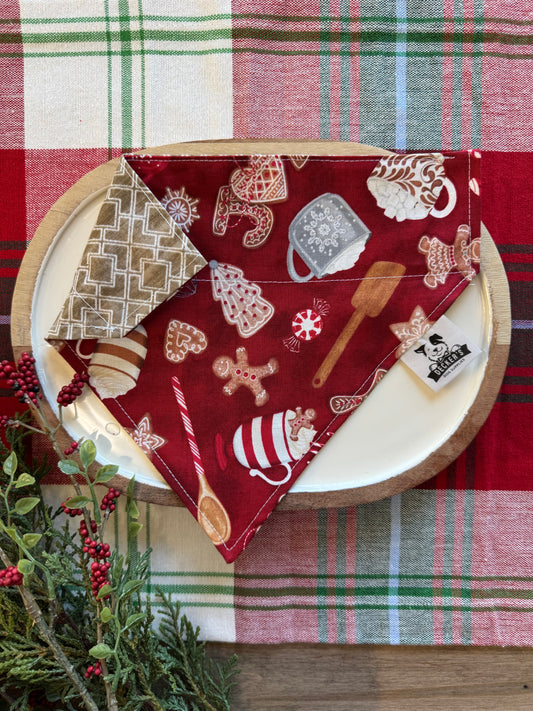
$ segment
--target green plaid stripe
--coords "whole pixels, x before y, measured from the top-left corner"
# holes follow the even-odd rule
[[[246,566],[237,564],[235,574],[236,615],[262,614],[263,624],[280,625],[285,611],[301,611],[308,625],[317,627],[317,641],[346,643],[346,627],[355,626],[357,643],[398,644],[479,644],[480,631],[473,639],[473,617],[479,624],[483,618],[503,613],[517,615],[517,626],[530,624],[523,618],[533,612],[533,576],[472,574],[474,491],[447,490],[414,490],[395,498],[332,513],[322,509],[316,513],[318,550],[316,575],[296,573],[267,574],[258,570],[253,574],[242,573]],[[347,575],[344,557],[346,549],[344,531],[351,526],[356,527],[355,571]],[[399,538],[393,541],[398,515],[400,519]],[[397,543],[398,554],[396,570],[391,564]],[[442,546],[441,559],[437,561],[436,545]],[[486,564],[479,554],[477,560],[477,568]],[[280,568],[288,568],[286,560],[279,560]],[[438,504],[439,496],[445,502],[441,508]]]
[[[398,51],[395,46],[404,33],[398,34],[396,29],[373,31],[352,32],[346,29],[338,32],[330,31],[277,32],[257,30],[234,31],[228,28],[209,30],[130,30],[123,28],[117,29],[71,32],[30,33],[23,25],[23,41],[26,57],[92,56],[150,54],[170,55],[216,53],[256,53],[286,55],[339,56],[357,55],[369,57],[394,57],[399,55],[422,58],[437,56],[444,57],[491,57],[513,59],[532,59],[533,37],[512,34],[475,32],[471,33],[417,32],[405,33],[406,47]],[[263,40],[274,43],[317,43],[316,48],[286,49],[276,47],[257,49],[251,44],[233,49],[227,46],[206,46],[167,48],[156,43],[179,42],[199,44],[231,39],[250,40]],[[2,40],[7,45],[19,44],[21,40],[19,35],[4,34]],[[123,47],[108,50],[103,45],[107,42],[121,42]],[[8,57],[19,56],[17,51],[2,51],[2,56]],[[497,43],[502,49],[484,49],[484,44]],[[364,47],[359,51],[347,45],[359,41]],[[454,49],[442,50],[441,45],[449,42],[455,43]],[[149,18],[140,17],[144,26],[149,25]],[[133,41],[145,44],[137,47],[129,46]],[[470,49],[464,49],[465,42],[475,45]],[[504,49],[516,46],[517,52]],[[322,22],[326,27],[331,20]],[[119,22],[115,16],[113,23]]]
[[[128,0],[119,0],[121,13],[112,13],[106,0],[102,17],[21,17],[22,34],[6,32],[1,35],[4,45],[24,43],[26,57],[107,54],[106,43],[120,42],[122,47],[111,50],[112,54],[188,53],[207,52],[263,52],[275,54],[294,53],[325,55],[341,55],[358,54],[365,56],[395,57],[398,53],[413,57],[442,56],[483,56],[522,59],[532,58],[533,34],[517,31],[525,27],[533,27],[533,20],[483,16],[483,0],[475,0],[475,15],[466,19],[458,10],[453,18],[396,16],[395,4],[389,0],[381,5],[389,14],[348,17],[348,0],[343,0],[344,12],[340,15],[323,14],[318,16],[289,17],[246,13],[205,15],[194,17],[144,14],[139,0],[137,14],[127,14]],[[216,46],[164,47],[165,42],[201,44],[230,39],[250,41],[249,46]],[[321,26],[316,29],[293,29],[293,24],[315,23]],[[256,26],[250,23],[275,19],[276,28]],[[506,26],[507,31],[485,31],[486,24]],[[253,45],[253,40],[264,40],[273,46],[259,49]],[[302,48],[282,48],[282,43],[301,44]],[[13,20],[0,19],[0,26],[13,24]],[[321,0],[325,10],[329,7],[329,0]],[[443,45],[453,43],[453,49],[444,50]],[[362,11],[367,3],[373,6],[372,0],[362,2]],[[279,24],[292,25],[286,29],[278,28]],[[452,20],[453,30],[444,29]],[[351,46],[361,42],[361,49]],[[498,44],[498,49],[486,47]],[[356,22],[360,29],[352,29]]]
[[[454,149],[482,146],[482,61],[490,58],[522,62],[533,59],[533,22],[530,18],[484,16],[483,0],[473,0],[473,16],[465,16],[462,0],[455,0],[453,14],[446,18],[438,7],[414,10],[406,0],[361,1],[360,17],[350,17],[350,0],[340,0],[340,14],[332,14],[329,0],[303,3],[302,15],[239,11],[239,1],[233,4],[234,13],[217,11],[226,3],[209,1],[200,16],[145,12],[142,0],[103,0],[101,16],[72,17],[46,16],[46,6],[40,8],[44,16],[21,17],[21,34],[7,32],[3,34],[2,57],[18,56],[22,42],[30,87],[43,83],[37,78],[32,83],[32,61],[106,60],[108,82],[105,103],[99,93],[94,102],[107,116],[106,146],[126,149],[165,142],[164,131],[152,131],[148,108],[154,97],[146,95],[147,86],[153,87],[151,61],[161,59],[227,57],[228,100],[231,104],[231,61],[242,55],[247,58],[260,55],[318,57],[320,105],[319,138],[356,138],[366,143],[392,148],[449,147]],[[221,125],[210,137],[229,136],[229,130]],[[358,85],[352,85],[354,60],[359,67]],[[444,88],[444,72],[451,71],[451,86]],[[332,113],[338,114],[338,126],[331,126]],[[181,138],[174,129],[170,141]],[[320,10],[315,14],[304,11],[308,8]],[[234,108],[237,118],[241,107],[237,104]],[[90,145],[103,145],[96,138]]]
[[[145,13],[145,6],[153,7],[147,0],[104,0],[96,6],[97,16],[74,17],[58,2],[55,17],[47,5],[24,4],[20,34],[10,33],[7,24],[0,50],[4,57],[19,54],[22,42],[25,73],[25,96],[27,109],[26,146],[33,148],[68,148],[107,147],[110,157],[113,147],[125,150],[182,140],[229,137],[232,131],[232,80],[231,65],[232,37],[231,14],[209,10],[229,7],[229,0],[205,0],[202,14],[194,17],[178,13],[174,16]],[[38,114],[37,106],[46,106],[44,120]],[[55,93],[62,96],[61,101],[49,101]],[[67,119],[61,115],[60,109],[67,109]],[[70,133],[58,131],[63,125]],[[211,102],[205,99],[211,93]]]
[[[356,579],[347,584],[344,574],[316,575],[316,586],[309,587],[305,584],[310,580],[310,576],[302,576],[302,585],[283,585],[283,576],[275,577],[262,575],[261,577],[279,581],[279,585],[266,590],[260,587],[253,588],[248,585],[239,585],[239,581],[253,581],[254,576],[235,575],[233,584],[233,575],[228,573],[225,585],[221,574],[212,575],[190,571],[162,572],[152,571],[152,576],[173,581],[159,584],[164,591],[182,595],[228,594],[232,592],[247,597],[247,602],[235,603],[238,608],[250,610],[278,610],[298,608],[325,610],[332,609],[338,611],[344,609],[343,599],[345,595],[353,595],[356,599],[356,610],[389,610],[388,598],[390,590],[388,575],[358,574]],[[465,576],[443,575],[439,576],[413,575],[402,573],[398,577],[399,609],[409,611],[417,610],[426,611],[433,606],[435,581],[443,586],[443,610],[463,612],[466,608],[468,611],[517,610],[517,605],[504,605],[504,600],[524,600],[531,604],[519,607],[520,611],[533,612],[532,590],[526,589],[518,591],[494,584],[499,582],[514,585],[528,583],[533,584],[533,577]],[[192,583],[179,583],[180,577],[195,576],[202,582]],[[301,597],[298,603],[284,603],[281,598],[288,595]],[[482,603],[497,598],[503,601],[496,606]],[[462,600],[465,594],[465,585],[469,587],[468,593],[469,603],[465,605]],[[482,583],[486,586],[477,590],[470,589],[474,583]],[[197,601],[186,603],[190,606],[208,604]],[[316,605],[317,590],[323,598]],[[334,602],[327,602],[327,597],[339,598]],[[208,577],[215,577],[218,582],[211,582]],[[451,643],[451,637],[445,644]]]

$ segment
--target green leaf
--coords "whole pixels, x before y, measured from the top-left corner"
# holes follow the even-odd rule
[[[59,469],[64,473],[68,475],[73,475],[81,473],[81,471],[78,465],[74,460],[65,459],[59,461],[58,464]]]
[[[23,515],[29,512],[38,504],[40,499],[36,497],[24,497],[16,501],[15,505],[15,509],[17,513]]]
[[[81,445],[79,450],[80,458],[82,464],[85,469],[88,469],[90,465],[94,462],[96,455],[96,448],[94,444],[91,440],[84,440]]]
[[[66,506],[69,508],[82,508],[92,501],[89,497],[83,495],[79,495],[70,498],[65,501]]]
[[[131,594],[140,590],[144,586],[145,580],[130,580],[125,583],[121,593],[120,598],[121,599]]]
[[[135,521],[131,521],[128,527],[128,537],[130,540],[134,540],[136,538],[143,527],[143,524],[140,523]]]
[[[18,478],[15,483],[15,488],[20,488],[31,485],[35,483],[35,478],[28,473],[22,473]]]
[[[106,483],[112,479],[118,473],[119,467],[116,465],[103,465],[97,472],[93,483]]]
[[[120,580],[120,577],[122,572],[124,561],[124,556],[122,555],[118,555],[115,561],[115,563],[113,569],[113,575],[115,579]]]
[[[39,541],[42,537],[42,534],[32,533],[28,533],[23,535],[22,541],[24,546],[29,549],[33,548]]]
[[[137,519],[139,516],[139,510],[135,501],[133,500],[129,500],[126,504],[126,511],[129,516],[134,519]]]
[[[135,482],[134,477],[132,477],[129,482],[127,490],[127,494],[128,500],[132,499],[134,495],[134,488]]]
[[[135,613],[128,616],[125,626],[122,631],[124,631],[130,628],[138,622],[146,618],[146,613]]]
[[[98,594],[96,598],[97,600],[101,600],[108,595],[112,594],[112,589],[111,585],[107,584],[105,585],[104,585],[99,589]]]
[[[112,619],[113,615],[110,608],[108,607],[104,607],[101,612],[100,614],[100,618],[103,623],[107,623]]]
[[[113,652],[111,648],[105,643],[101,643],[94,646],[89,650],[89,654],[94,657],[98,659],[104,659],[110,656]]]
[[[18,463],[16,454],[13,450],[5,460],[3,464],[3,470],[5,474],[11,478],[13,477],[16,471]]]
[[[19,538],[17,531],[14,527],[5,527],[5,532],[12,540],[17,541]]]
[[[34,569],[34,564],[32,561],[25,559],[20,559],[17,565],[17,569],[21,574],[25,576],[31,574]]]

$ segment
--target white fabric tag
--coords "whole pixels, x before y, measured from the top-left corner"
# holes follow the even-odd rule
[[[434,391],[438,391],[452,380],[471,362],[481,353],[480,348],[470,341],[462,330],[445,316],[441,316],[423,335],[400,359]]]

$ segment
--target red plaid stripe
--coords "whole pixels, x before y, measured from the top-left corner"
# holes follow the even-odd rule
[[[23,51],[21,37],[19,6],[18,0],[4,0],[0,5],[0,123],[2,134],[1,147],[15,149],[24,147],[24,97],[23,93],[24,79]]]
[[[87,149],[63,149],[59,150],[41,149],[26,150],[26,165],[25,169],[26,191],[26,202],[28,207],[27,224],[27,238],[29,242],[39,224],[53,204],[84,175],[109,160],[120,155],[121,151],[117,150],[110,151],[105,148]]]

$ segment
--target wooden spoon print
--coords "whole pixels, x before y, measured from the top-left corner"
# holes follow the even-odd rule
[[[323,386],[348,343],[365,316],[377,317],[389,300],[405,272],[405,265],[393,262],[378,261],[373,263],[353,294],[351,301],[354,312],[323,361],[312,380],[313,387],[318,388]]]

